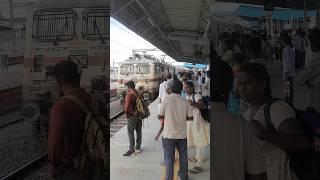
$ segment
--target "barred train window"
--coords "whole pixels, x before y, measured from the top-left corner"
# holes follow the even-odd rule
[[[126,65],[122,65],[120,69],[120,74],[125,75],[133,74],[134,72],[134,66],[129,64],[124,64]]]
[[[109,39],[109,27],[110,19],[109,10],[106,8],[88,8],[83,11],[83,16],[82,33],[83,39],[92,40],[105,40]]]
[[[148,64],[137,64],[136,69],[136,74],[149,74],[150,72],[150,65]]]
[[[77,15],[73,10],[74,9],[66,8],[55,8],[51,9],[42,9],[35,12],[33,16],[33,20],[32,37],[34,40],[41,41],[66,41],[71,40],[74,38],[76,34],[75,29],[75,22]]]

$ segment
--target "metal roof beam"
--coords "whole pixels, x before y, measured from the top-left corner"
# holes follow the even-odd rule
[[[141,4],[140,0],[136,0],[137,3],[144,12],[148,18],[148,19],[151,24],[152,25],[156,27],[159,31],[163,37],[164,38],[166,38],[165,34],[163,32],[155,22],[151,16],[144,7],[142,3]],[[173,46],[167,38],[167,41],[169,45],[176,54],[177,56],[179,55],[175,48]]]
[[[130,25],[129,28],[131,28],[136,25],[136,24],[140,22],[144,19],[145,19],[146,16],[144,16],[142,17]]]
[[[113,16],[115,16],[125,8],[135,1],[136,0],[130,0],[129,2],[125,4],[117,10],[112,13],[111,16],[115,17]]]
[[[191,38],[184,37],[178,36],[173,36],[169,35],[171,36],[167,36],[167,39],[179,41],[187,43],[196,44],[198,44],[209,45],[209,40],[199,40]]]
[[[198,32],[194,31],[183,31],[179,30],[181,31],[174,31],[169,33],[168,35],[177,36],[184,36],[193,37],[200,38],[200,34]]]

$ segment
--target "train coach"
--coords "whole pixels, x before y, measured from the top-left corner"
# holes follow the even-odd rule
[[[57,3],[49,0],[47,1],[42,1],[32,7],[28,10],[27,25],[27,33],[26,42],[24,66],[24,72],[23,97],[24,101],[31,101],[36,102],[41,105],[54,103],[59,97],[59,90],[53,76],[53,67],[59,62],[65,60],[73,61],[78,64],[78,67],[81,74],[81,86],[89,92],[107,92],[109,88],[106,84],[108,70],[106,64],[109,59],[109,47],[108,43],[109,35],[109,9],[104,0],[93,0],[89,2],[72,0]]]

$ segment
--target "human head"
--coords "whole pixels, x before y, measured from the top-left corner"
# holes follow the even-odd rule
[[[191,81],[188,81],[184,82],[184,87],[183,87],[185,91],[188,95],[192,95],[194,92],[194,83]]]
[[[250,37],[247,44],[247,48],[248,52],[250,57],[251,55],[251,58],[256,58],[260,57],[261,49],[261,40],[257,37]]]
[[[125,86],[126,86],[130,89],[135,89],[135,83],[131,80],[129,81],[126,83],[125,82]]]
[[[80,73],[77,64],[72,61],[67,60],[57,63],[54,67],[54,76],[56,79],[62,91],[64,91],[66,87],[75,86],[80,86]]]
[[[169,72],[167,75],[167,80],[171,79],[172,77],[171,73]]]
[[[271,95],[271,93],[270,78],[267,70],[262,64],[256,63],[249,63],[242,65],[238,73],[237,79],[238,85],[238,90],[240,94],[241,97],[245,99],[250,103],[254,102],[258,99],[264,96],[267,97]]]
[[[282,39],[282,40],[286,47],[287,46],[291,46],[292,48],[293,44],[292,46],[292,41],[291,37],[287,35],[288,36],[284,36]]]
[[[170,89],[172,89],[172,93],[179,94],[181,93],[183,87],[182,83],[178,80],[173,80],[172,84],[172,88]]]
[[[320,32],[319,28],[316,28],[312,29],[308,36],[309,40],[310,40],[311,48],[313,52],[319,52],[320,50],[320,40],[319,42],[320,36]]]
[[[214,62],[212,71],[213,75],[212,74],[213,84],[210,89],[210,94],[212,94],[212,100],[216,102],[222,102],[226,103],[228,101],[228,97],[230,92],[233,85],[233,80],[234,82],[233,76],[233,72],[231,68],[226,62],[219,60],[218,60]]]

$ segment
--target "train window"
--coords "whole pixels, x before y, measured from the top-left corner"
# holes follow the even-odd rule
[[[75,28],[75,22],[77,15],[72,9],[66,8],[55,8],[53,9],[44,9],[36,11],[33,16],[33,22],[32,37],[34,40],[41,41],[66,41],[71,40],[75,37],[76,33]]]
[[[160,74],[161,72],[161,67],[158,65],[156,65],[155,68],[155,72],[156,74]]]
[[[162,66],[160,67],[161,71],[161,72],[165,72],[165,68]]]
[[[150,65],[148,64],[137,64],[136,69],[136,74],[149,74],[150,72]]]
[[[120,74],[125,75],[133,74],[134,72],[134,66],[129,64],[125,64],[127,65],[122,65],[120,69]]]
[[[43,60],[43,58],[44,60],[43,55],[36,55],[34,58],[34,63],[33,72],[42,72],[42,68]]]
[[[92,40],[105,40],[109,39],[109,23],[110,25],[109,10],[106,8],[88,8],[83,11],[83,16],[82,33],[83,39]]]

